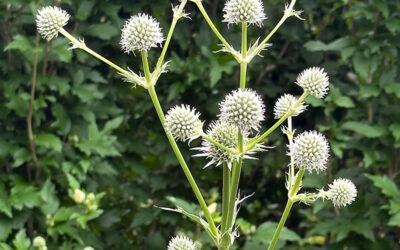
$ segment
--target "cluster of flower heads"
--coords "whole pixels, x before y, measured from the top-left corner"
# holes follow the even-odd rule
[[[59,31],[66,25],[70,17],[70,15],[65,11],[58,7],[48,6],[39,10],[36,16],[36,23],[38,31],[41,36],[49,41],[58,36]]]
[[[244,22],[251,24],[255,24],[259,26],[263,25],[262,21],[266,19],[266,16],[264,12],[264,8],[263,4],[261,0],[228,0],[225,4],[223,9],[224,15],[224,19],[223,21],[229,24],[236,24]]]
[[[185,236],[178,235],[178,236],[173,237],[170,241],[168,245],[168,250],[196,250],[198,249],[193,241],[189,238]]]
[[[33,239],[33,246],[39,250],[47,250],[47,246],[46,241],[42,236],[38,236]]]

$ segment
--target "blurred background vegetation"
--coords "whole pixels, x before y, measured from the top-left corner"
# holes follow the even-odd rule
[[[171,207],[178,204],[190,210],[197,210],[194,196],[168,144],[146,91],[128,86],[115,71],[80,50],[68,50],[68,41],[61,37],[49,43],[36,34],[34,15],[38,7],[54,4],[66,9],[72,17],[66,29],[79,37],[84,37],[88,46],[119,64],[137,71],[141,69],[139,58],[122,53],[119,45],[120,33],[124,20],[139,12],[151,13],[160,21],[165,35],[172,17],[170,0],[66,0],[56,1],[0,0],[0,73],[0,249],[30,249],[32,237],[45,236],[49,249],[81,249],[87,245],[97,249],[165,249],[169,238],[181,232],[202,244],[203,249],[211,249],[211,242],[198,226],[180,215],[160,210],[157,206]],[[355,182],[359,190],[357,201],[348,208],[337,210],[328,202],[318,202],[310,206],[299,204],[295,206],[279,243],[281,249],[400,249],[400,165],[400,2],[396,0],[299,0],[296,8],[304,10],[304,22],[292,17],[271,40],[273,46],[249,66],[249,87],[258,90],[266,103],[268,114],[265,128],[273,123],[272,109],[276,98],[286,92],[300,95],[300,89],[293,84],[297,74],[306,67],[323,66],[329,72],[332,84],[329,95],[324,101],[308,99],[310,106],[305,114],[293,120],[298,132],[315,128],[328,136],[333,150],[327,174],[305,176],[304,184],[308,188],[321,188],[337,177],[347,177]],[[217,40],[194,5],[189,2],[186,8],[192,18],[179,21],[167,58],[171,61],[168,74],[164,74],[157,85],[164,111],[175,104],[190,103],[203,113],[202,118],[211,121],[218,112],[218,103],[225,94],[238,86],[239,69],[232,57],[222,53],[212,53],[219,49]],[[260,156],[260,160],[245,164],[240,188],[242,194],[254,194],[241,208],[238,221],[240,234],[236,248],[249,250],[266,249],[285,204],[285,173],[288,162],[285,138],[278,129],[270,138],[267,144],[276,147]],[[182,142],[181,147],[210,207],[218,219],[222,173],[222,168],[203,169],[204,159],[194,159],[186,144]],[[240,29],[221,23],[224,0],[204,0],[204,5],[221,32],[239,49]],[[263,0],[268,18],[263,28],[251,27],[249,31],[252,43],[272,29],[282,15],[285,0]],[[73,201],[73,191],[76,187],[94,195],[98,209],[90,209]],[[161,50],[155,48],[150,55],[153,66]],[[31,144],[29,139],[28,124],[32,124]]]

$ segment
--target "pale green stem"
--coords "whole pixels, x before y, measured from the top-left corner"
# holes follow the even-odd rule
[[[208,207],[192,175],[190,170],[185,161],[182,155],[176,142],[171,134],[166,131],[165,124],[165,117],[158,99],[154,86],[148,81],[149,86],[148,91],[161,123],[173,150],[187,178],[203,211],[211,230],[214,235],[210,235],[216,243],[218,236],[218,231],[213,220],[211,215],[208,209]],[[147,63],[146,53],[141,52],[142,56],[143,64]],[[144,64],[145,74],[149,74],[149,71],[145,69],[149,66]],[[151,80],[151,76],[147,75],[145,78]]]
[[[289,190],[291,190],[293,184],[294,176],[294,170],[295,172],[294,165],[294,160],[292,155],[290,155],[290,163],[289,186]],[[288,135],[289,147],[293,144],[293,135],[292,120],[292,116],[291,116],[289,117],[288,118],[288,129],[290,133],[290,135]]]
[[[227,231],[228,227],[228,218],[229,204],[230,180],[230,170],[227,164],[225,162],[223,165],[223,195],[222,200],[223,198],[222,205],[222,218],[221,235],[222,235]]]
[[[260,136],[249,141],[247,145],[246,146],[245,151],[247,151],[253,149],[257,144],[258,143],[262,142],[265,139],[283,123],[291,114],[289,111],[287,114],[286,114],[282,117],[270,128],[264,133]],[[296,103],[294,105],[294,109],[295,109],[300,105],[301,105],[304,100],[308,95],[309,94],[308,92],[304,92],[300,97]]]
[[[274,249],[279,238],[280,234],[289,215],[292,207],[295,201],[293,198],[297,193],[299,190],[301,183],[302,178],[306,169],[302,168],[298,172],[296,180],[292,190],[289,191],[289,198],[285,207],[284,211],[277,228],[274,234],[270,244],[268,248],[268,250],[272,250]]]
[[[197,6],[202,14],[204,18],[212,30],[218,38],[222,43],[235,58],[238,62],[242,61],[243,60],[239,57],[234,49],[226,40],[221,34],[215,26],[210,18],[207,13],[202,4],[201,0],[192,0]]]
[[[208,141],[221,149],[222,149],[230,153],[235,155],[239,153],[240,152],[238,152],[234,149],[227,147],[220,143],[219,143],[206,134],[204,133],[203,132],[201,136]]]
[[[73,45],[77,48],[81,49],[85,51],[91,55],[102,61],[118,71],[119,72],[126,77],[129,77],[133,79],[133,80],[138,83],[142,81],[137,77],[133,75],[128,71],[120,67],[109,60],[100,55],[86,46],[84,42],[77,39],[65,30],[66,29],[61,28],[59,32],[63,35],[69,40],[70,40]]]
[[[236,201],[238,190],[241,172],[242,162],[243,164],[243,159],[241,156],[238,161],[234,163],[232,171],[233,171],[232,176],[232,178],[230,190],[229,204],[228,217],[228,229],[232,227],[234,224],[235,211]]]
[[[242,58],[246,58],[247,56],[247,25],[246,21],[241,23],[242,27],[242,31],[241,50]],[[242,61],[240,64],[240,88],[244,89],[246,87],[246,83],[247,65],[247,61]]]
[[[284,15],[283,16],[278,23],[274,28],[267,36],[257,47],[248,57],[247,60],[249,62],[264,49],[264,47],[270,39],[276,32],[285,21],[291,16],[290,12],[293,8],[296,2],[296,0],[292,0],[287,10],[291,10],[289,11],[285,11]]]

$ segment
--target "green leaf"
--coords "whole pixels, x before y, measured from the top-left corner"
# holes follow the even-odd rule
[[[380,90],[377,86],[370,84],[361,84],[360,87],[360,92],[359,94],[360,98],[366,98],[375,97],[379,96],[380,92]]]
[[[390,218],[388,224],[389,226],[393,226],[400,227],[400,212],[398,213],[397,213]]]
[[[39,206],[41,202],[39,196],[39,194],[36,187],[26,183],[19,180],[18,180],[14,182],[14,185],[11,190],[11,193],[8,200],[9,204],[13,207],[21,211],[23,207],[26,207],[31,208]]]
[[[353,58],[352,60],[355,71],[363,78],[366,79],[369,77],[370,71],[370,60],[364,56],[361,52],[358,52]]]
[[[104,23],[102,24],[94,24],[89,26],[86,30],[86,34],[95,37],[97,37],[104,40],[108,40],[115,36],[119,35],[119,31],[116,26],[109,23]]]
[[[40,206],[43,213],[46,214],[52,214],[58,210],[59,204],[60,203],[58,198],[57,195],[54,184],[52,184],[50,178],[48,178],[42,187],[40,191],[40,196],[43,201],[43,202]]]
[[[383,176],[374,175],[366,174],[367,178],[371,180],[374,184],[377,187],[381,189],[382,193],[391,197],[396,198],[396,197],[400,199],[400,193],[398,188],[394,182],[385,175]]]
[[[25,229],[21,229],[17,234],[14,240],[13,239],[13,244],[17,250],[28,250],[30,246],[31,243],[29,238],[26,235]]]
[[[319,51],[339,51],[346,47],[348,47],[350,44],[350,39],[347,37],[342,37],[344,38],[340,38],[328,44],[326,44],[320,41],[308,41],[308,42],[304,44],[304,46],[307,50],[312,52]]]
[[[376,125],[370,125],[366,123],[354,121],[350,121],[345,123],[340,127],[345,130],[350,130],[357,133],[362,135],[368,138],[377,138],[382,136],[386,133],[386,129],[383,127]]]
[[[35,142],[37,145],[45,147],[49,149],[52,149],[58,152],[61,152],[62,148],[62,143],[60,139],[56,136],[52,134],[40,134],[35,137]]]
[[[260,225],[257,229],[253,238],[259,240],[265,244],[269,244],[271,241],[273,237],[275,231],[278,225],[278,223],[272,222],[265,222]],[[284,227],[281,232],[279,239],[278,244],[282,246],[286,241],[300,241],[301,239],[296,233]]]
[[[8,237],[12,231],[12,220],[0,215],[0,241],[5,241]]]
[[[71,62],[72,56],[73,55],[72,50],[68,49],[70,48],[70,42],[68,39],[61,37],[54,41],[53,45],[50,51],[51,51],[52,54],[56,55],[59,61],[64,62],[66,63]]]
[[[20,34],[18,34],[14,36],[12,41],[4,48],[4,51],[11,50],[18,50],[22,52],[28,51],[29,50],[33,50],[33,46],[30,39]]]
[[[392,133],[392,134],[396,141],[400,142],[400,123],[395,123],[390,125],[389,129]]]
[[[13,153],[13,157],[14,161],[12,165],[15,169],[16,168],[20,166],[31,159],[32,156],[30,151],[25,148],[19,148]]]
[[[384,88],[386,93],[390,94],[394,94],[396,97],[400,99],[400,83],[392,83],[390,84],[386,84]]]

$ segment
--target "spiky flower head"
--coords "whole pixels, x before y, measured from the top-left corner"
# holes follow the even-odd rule
[[[259,131],[260,125],[264,118],[265,107],[262,101],[261,96],[254,91],[250,89],[239,89],[235,90],[226,96],[224,100],[219,104],[220,108],[220,115],[221,120],[229,124],[232,124],[238,127],[242,133],[247,133],[253,130]]]
[[[59,31],[66,25],[70,17],[70,15],[64,10],[58,7],[51,6],[47,6],[40,9],[36,16],[36,23],[38,31],[41,36],[49,41],[54,38],[58,36]]]
[[[46,246],[46,241],[42,236],[38,236],[34,238],[33,241],[33,246],[39,248],[47,247]]]
[[[159,23],[156,19],[147,14],[141,13],[142,14],[135,15],[126,21],[122,31],[121,39],[120,43],[123,50],[127,53],[138,51],[147,51],[152,48],[156,47],[162,43],[164,39]]]
[[[295,166],[299,168],[303,167],[310,173],[314,171],[314,170],[318,173],[325,170],[329,155],[329,147],[328,143],[326,139],[323,135],[318,132],[314,131],[309,131],[301,134],[296,137],[293,144],[289,145],[289,155],[293,156]]]
[[[250,24],[256,24],[258,27],[263,25],[262,21],[266,19],[266,14],[265,16],[263,2],[260,0],[228,0],[225,4],[223,9],[224,15],[224,19],[223,21],[229,24],[237,24],[241,22],[246,22]]]
[[[176,236],[171,239],[168,245],[168,250],[197,250],[197,248],[194,242],[189,238],[188,237],[179,235],[180,236]]]
[[[292,114],[289,116],[297,116],[305,110],[307,106],[303,104],[305,103],[300,103],[296,108],[295,105],[298,100],[297,98],[292,95],[288,94],[284,94],[286,95],[281,96],[275,104],[274,109],[274,115],[275,119],[279,119],[285,115],[290,112]]]
[[[340,178],[335,180],[334,180],[332,184],[329,184],[329,189],[327,192],[328,196],[327,194],[328,199],[330,199],[334,205],[338,207],[350,205],[355,199],[357,195],[357,191],[356,187],[353,182],[348,179]]]
[[[197,139],[202,133],[203,122],[199,118],[199,114],[193,107],[193,109],[188,105],[182,105],[180,106],[176,106],[169,110],[165,118],[165,125],[167,130],[175,139],[183,141]]]
[[[324,70],[324,69],[317,67],[313,67],[307,69],[300,73],[296,80],[296,84],[303,88],[304,91],[308,92],[318,98],[322,98],[327,94],[329,87],[329,78],[327,74]]]

